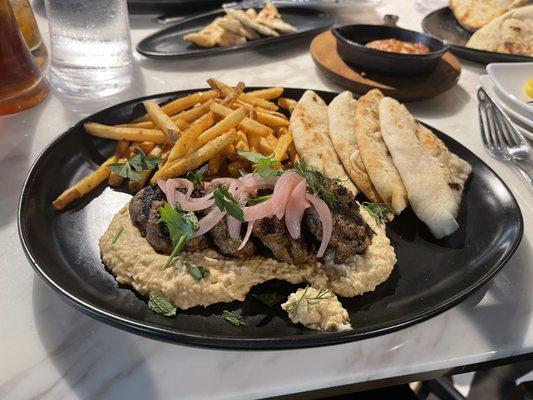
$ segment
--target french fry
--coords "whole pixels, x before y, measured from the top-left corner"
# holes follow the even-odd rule
[[[152,100],[149,100],[144,102],[145,107],[148,115],[156,127],[162,131],[173,141],[177,140],[181,132],[180,130],[167,114],[164,113],[157,103]]]
[[[248,117],[241,121],[241,123],[237,126],[249,134],[261,136],[266,136],[274,132],[271,128],[256,121],[249,117]],[[231,113],[232,109],[221,104],[213,102],[211,106],[211,110],[217,115],[225,117]]]
[[[271,87],[273,88],[262,89],[246,92],[246,94],[252,96],[261,98],[267,100],[271,100],[277,98],[283,94],[284,90],[284,88],[280,87]]]
[[[215,154],[209,161],[208,163],[207,170],[209,176],[216,176],[219,172],[223,165],[226,155],[223,153],[218,153],[220,154]]]
[[[293,110],[297,103],[297,101],[292,99],[280,97],[277,102],[277,103],[279,107],[288,110],[291,114]]]
[[[259,139],[259,147],[260,153],[261,153],[266,156],[268,156],[272,154],[274,150],[274,149],[271,145],[267,140],[266,138],[262,137],[260,138]]]
[[[242,93],[238,98],[243,101],[252,105],[261,107],[265,109],[272,110],[278,110],[278,106],[270,101],[262,99],[262,98],[250,95],[246,93]],[[233,89],[232,87],[214,78],[210,78],[207,82],[212,87],[218,89],[223,96],[229,95]]]
[[[234,144],[232,143],[226,147],[224,151],[225,155],[230,156],[234,155],[236,152],[236,148]],[[229,131],[227,132],[235,133],[235,131],[233,130]]]
[[[237,130],[237,135],[236,139],[235,146],[236,151],[249,151],[248,138],[246,134],[241,130]]]
[[[167,179],[177,177],[197,168],[204,164],[215,155],[223,151],[230,144],[234,141],[236,133],[234,132],[228,132],[217,137],[193,153],[190,154],[183,158],[178,160],[171,165],[164,169],[159,171],[152,177],[151,182],[154,183],[159,179]]]
[[[279,139],[272,134],[265,137],[266,140],[272,148],[274,148],[276,147]]]
[[[243,108],[239,108],[239,109],[232,112],[212,127],[207,130],[200,135],[191,145],[187,151],[187,154],[191,154],[212,140],[219,136],[223,133],[237,126],[248,114],[247,110]]]
[[[84,124],[85,130],[90,134],[94,136],[111,139],[118,140],[141,141],[146,141],[160,144],[171,143],[171,141],[162,131],[153,129],[117,127],[89,122]]]
[[[145,185],[153,171],[151,170],[143,170],[141,173],[141,179],[138,181],[129,180],[128,185],[130,191],[135,193],[142,189]],[[148,153],[149,156],[158,157],[162,155],[163,150],[161,146],[157,145]]]
[[[241,171],[245,171],[249,166],[249,162],[247,160],[241,159],[236,159],[227,165],[227,168],[230,175],[234,177],[239,177],[241,172]]]
[[[239,97],[243,92],[245,88],[245,86],[243,82],[239,82],[234,89],[231,90],[231,93],[228,94],[221,103],[221,104],[225,106],[230,107],[237,101]]]
[[[219,96],[220,92],[217,90],[209,90],[202,92],[197,92],[174,100],[168,103],[161,107],[164,113],[168,115],[174,115],[193,106],[198,103],[203,103],[211,99]],[[149,120],[147,113],[133,121],[136,122],[140,122]]]
[[[299,156],[296,150],[293,142],[289,147],[288,152],[290,159],[293,164],[299,161]]]
[[[279,138],[278,142],[274,150],[274,159],[279,162],[286,158],[287,152],[289,148],[293,142],[293,138],[291,132],[287,130],[281,134]]]
[[[134,123],[129,123],[116,125],[116,127],[138,128],[153,129],[157,128],[155,124],[151,121],[146,121],[142,122]],[[171,117],[172,122],[177,126],[179,130],[183,130],[188,128],[189,124],[181,118],[177,118]]]
[[[142,150],[145,154],[147,154],[155,147],[155,143],[151,142],[137,142],[131,146],[131,150],[130,157],[136,154],[137,152],[137,147]]]
[[[248,133],[248,138],[249,150],[252,152],[258,153],[259,151],[259,139],[261,136],[256,135]]]
[[[196,120],[210,111],[210,107],[213,102],[213,98],[203,103],[188,110],[183,111],[171,117],[172,121],[181,120],[187,123],[191,123]]]
[[[107,166],[107,165],[115,163],[119,160],[117,155],[114,155],[109,158],[96,170],[76,183],[71,187],[66,190],[52,203],[56,210],[62,210],[73,201],[80,198],[84,195],[88,193],[108,178],[111,171]]]
[[[176,142],[173,148],[172,148],[168,157],[168,162],[171,162],[187,154],[187,150],[197,138],[203,132],[214,125],[214,113],[210,111],[202,116],[192,123],[190,128],[184,131],[180,138]]]
[[[285,127],[290,125],[290,121],[285,118],[282,118],[276,115],[271,114],[269,113],[258,111],[257,114],[257,121],[272,128]]]
[[[127,141],[121,140],[117,142],[114,154],[120,158],[117,162],[123,162],[127,161],[127,155],[131,144]],[[118,186],[122,183],[124,178],[112,171],[111,171],[108,178],[108,186]]]

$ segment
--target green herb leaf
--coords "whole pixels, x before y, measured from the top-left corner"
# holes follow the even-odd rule
[[[113,237],[112,240],[112,244],[114,245],[117,241],[118,239],[124,231],[124,227],[121,226],[117,231]]]
[[[168,300],[152,291],[149,294],[148,305],[151,310],[158,314],[169,317],[172,317],[176,315],[176,307]]]
[[[196,280],[200,280],[205,276],[205,272],[206,272],[202,266],[197,266],[193,265],[188,262],[185,262],[186,269],[189,274]]]
[[[338,201],[333,191],[330,187],[331,184],[342,184],[342,180],[338,178],[330,178],[325,175],[314,167],[308,166],[303,158],[298,162],[294,164],[294,170],[304,178],[305,178],[308,190],[315,194],[326,202],[330,207],[334,207],[337,205]]]
[[[269,307],[271,307],[282,302],[284,298],[282,294],[274,292],[263,292],[265,293],[261,293],[253,294],[252,296],[263,303],[264,304]]]
[[[127,179],[138,182],[142,179],[142,175],[140,172],[136,172],[128,160],[124,163],[119,163],[109,164],[108,167],[114,172],[120,176]]]
[[[108,165],[111,170],[120,176],[137,182],[141,180],[142,176],[141,172],[144,170],[153,170],[163,159],[159,157],[147,157],[145,153],[137,146],[137,153],[130,159],[123,163],[116,163]]]
[[[265,201],[269,200],[272,196],[270,193],[269,195],[265,195],[261,196],[253,197],[248,198],[248,204],[258,204]]]
[[[245,220],[244,219],[244,214],[242,209],[237,202],[225,187],[220,187],[214,190],[214,197],[216,206],[222,211],[226,211],[229,215],[241,221]]]
[[[278,166],[278,162],[275,160],[273,155],[269,156],[268,157],[258,153],[242,151],[238,151],[237,154],[242,157],[253,163],[253,168],[252,172],[260,175],[264,177],[273,176],[278,176],[284,173],[283,169],[275,168]]]
[[[193,183],[196,188],[203,188],[203,182],[205,181],[205,177],[207,166],[203,166],[203,167],[197,169],[186,174],[186,179],[187,179]]]
[[[223,316],[226,321],[236,326],[243,326],[247,325],[242,321],[242,318],[232,313],[227,310],[223,310]]]
[[[364,202],[360,204],[374,217],[378,226],[381,226],[388,221],[388,215],[391,214],[395,215],[396,213],[394,209],[389,205],[385,203],[378,203]]]

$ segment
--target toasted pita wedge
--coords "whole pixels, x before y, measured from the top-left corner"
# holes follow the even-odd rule
[[[254,21],[273,29],[283,33],[293,33],[297,31],[296,28],[282,20],[281,16],[276,6],[271,3],[267,3],[254,20]]]
[[[450,7],[458,21],[465,27],[470,30],[476,30],[481,28],[493,20],[511,9],[521,7],[527,5],[527,0],[450,0]]]
[[[367,173],[374,187],[382,200],[391,205],[398,215],[408,204],[406,191],[399,174],[395,166],[383,139],[380,128],[379,115],[379,101],[383,98],[383,94],[379,90],[375,89],[370,91],[359,99],[355,114],[355,136],[360,155]]]
[[[246,10],[245,13],[249,18],[253,20],[254,19],[256,18],[258,14],[257,13],[255,9],[251,8],[250,8]]]
[[[337,154],[349,176],[355,184],[365,195],[371,202],[382,202],[381,198],[372,184],[361,159],[355,136],[355,112],[357,104],[351,92],[346,91],[336,96],[328,106],[329,128],[329,135]]]
[[[345,187],[355,194],[358,192],[346,173],[334,149],[328,133],[328,108],[322,99],[314,91],[306,91],[295,107],[291,116],[290,123],[294,144],[300,157],[304,158],[307,163],[321,171],[328,177],[341,179]]]
[[[268,36],[279,36],[279,33],[267,27],[256,22],[249,17],[245,12],[241,10],[231,9],[227,9],[225,10],[228,15],[242,23],[244,25],[254,30],[263,35]]]
[[[218,24],[228,31],[229,31],[237,35],[242,36],[249,40],[255,40],[260,37],[258,33],[251,29],[243,25],[235,19],[229,16],[224,17],[219,20]]]
[[[225,31],[218,23],[221,18],[216,18],[213,22],[208,25],[201,30],[197,32],[190,33],[184,36],[185,40],[193,42],[199,46],[208,48],[216,46],[220,42],[220,38],[221,38]]]
[[[418,139],[416,132],[418,128],[416,121],[404,106],[393,99],[386,97],[380,101],[379,106],[380,124],[383,137],[406,188],[410,204],[417,217],[425,223],[436,238],[442,238],[454,232],[459,226],[455,219],[459,210],[460,196],[449,186],[450,178],[448,168],[444,165],[426,149]]]

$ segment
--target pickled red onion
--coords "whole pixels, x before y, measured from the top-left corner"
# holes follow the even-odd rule
[[[269,200],[272,204],[272,208],[273,212],[276,216],[279,219],[283,218],[288,201],[291,194],[294,189],[303,179],[299,174],[294,171],[288,171],[282,175],[276,183],[271,199]]]
[[[194,237],[200,236],[212,229],[226,214],[225,210],[224,212],[216,207],[212,207],[214,208],[205,216],[199,220],[198,225],[199,223],[199,229],[193,234],[193,238]]]
[[[241,250],[245,245],[248,241],[251,235],[255,220],[251,221],[249,221],[247,227],[243,240],[238,248],[238,250]]]
[[[310,207],[309,203],[306,199],[306,183],[303,179],[293,190],[287,203],[285,211],[285,222],[290,236],[294,239],[300,238],[301,234],[301,223],[306,208]]]
[[[319,258],[323,256],[331,238],[332,232],[333,222],[331,212],[327,204],[323,200],[316,196],[306,193],[306,199],[312,203],[316,210],[321,221],[322,227],[322,239],[321,244],[317,253],[317,257]]]

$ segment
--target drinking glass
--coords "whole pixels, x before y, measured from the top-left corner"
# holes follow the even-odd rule
[[[50,79],[53,87],[64,95],[81,98],[94,98],[110,96],[127,88],[131,83],[131,62],[132,56],[127,7],[126,0],[44,0],[49,23],[51,42],[51,64]]]
[[[13,11],[19,28],[33,56],[38,67],[43,67],[47,60],[47,51],[42,39],[39,29],[37,25],[33,11],[29,2],[29,0],[10,0]]]
[[[43,77],[32,56],[19,29],[12,9],[8,0],[0,0],[0,115],[14,113],[32,107],[44,99],[48,93],[49,89],[47,82]]]

